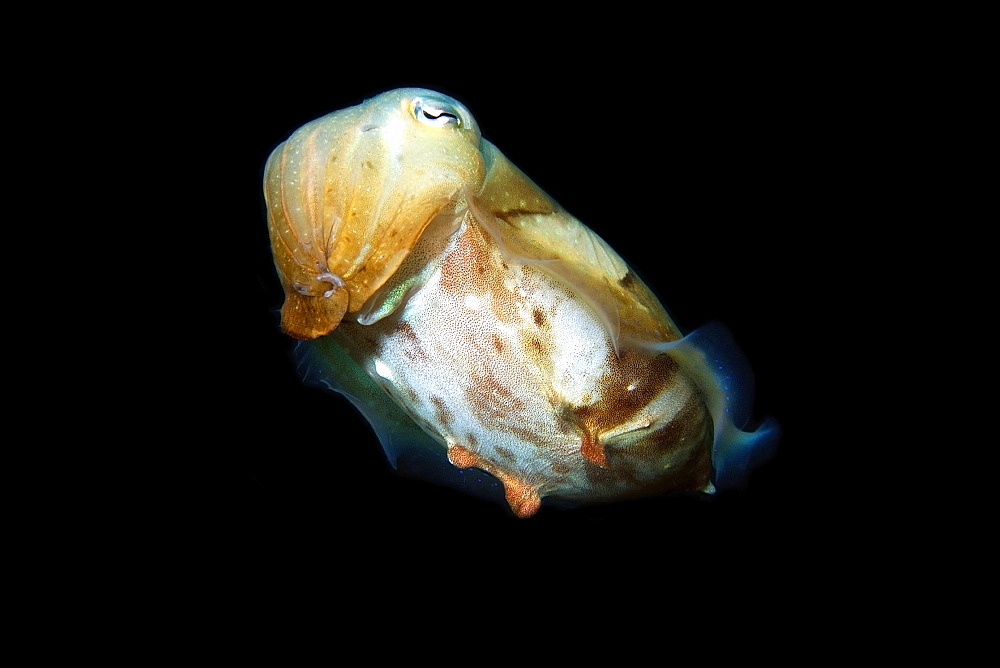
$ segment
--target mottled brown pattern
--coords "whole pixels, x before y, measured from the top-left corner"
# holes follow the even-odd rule
[[[637,353],[626,353],[619,362],[626,369],[635,368],[641,373],[637,376],[632,373],[623,374],[625,378],[633,378],[631,391],[620,374],[609,374],[606,378],[604,387],[599,388],[603,400],[598,403],[576,408],[574,412],[580,424],[585,425],[597,434],[601,434],[615,426],[630,422],[641,412],[646,410],[650,403],[668,387],[674,385],[680,367],[672,358],[664,353],[647,362]]]
[[[481,375],[465,388],[465,395],[469,405],[475,414],[483,417],[492,415],[501,416],[524,409],[524,401],[517,397],[510,388],[495,376],[491,367],[485,366]]]
[[[417,344],[421,343],[412,326],[407,321],[399,319],[392,331],[397,334],[401,335],[410,342]]]
[[[636,277],[633,272],[630,270],[625,273],[619,281],[620,285],[627,290],[632,289],[638,282]]]
[[[437,423],[442,425],[447,426],[453,423],[454,417],[441,398],[437,396],[431,396],[430,401],[434,406]]]
[[[464,394],[469,410],[487,429],[509,433],[529,444],[537,444],[537,434],[525,426],[523,418],[517,416],[525,409],[525,402],[514,393],[501,379],[496,376],[493,368],[485,364],[480,374],[465,389]]]
[[[607,468],[587,467],[585,472],[590,483],[596,486],[628,484],[637,494],[652,489],[700,490],[708,483],[711,475],[711,447],[713,435],[712,425],[699,394],[691,393],[684,405],[669,423],[660,426],[654,438],[641,439],[637,442],[617,447],[613,446],[606,448],[609,464]],[[680,464],[669,473],[654,481],[648,479],[651,465],[668,455],[683,450],[689,451],[687,457],[671,457],[672,464]]]
[[[512,464],[516,461],[516,457],[512,451],[507,448],[500,446],[496,448],[497,453],[501,460],[508,464]]]
[[[403,320],[399,320],[391,333],[400,335],[404,339],[403,348],[404,353],[410,359],[415,361],[428,359],[427,353],[424,349],[420,340],[413,328],[409,323]]]

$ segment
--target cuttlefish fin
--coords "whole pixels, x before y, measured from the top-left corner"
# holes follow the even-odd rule
[[[776,444],[781,435],[780,425],[772,418],[767,418],[755,425],[751,422],[754,392],[754,379],[751,367],[727,328],[718,322],[710,322],[680,340],[659,346],[660,352],[665,352],[675,359],[699,387],[714,424],[713,462],[715,487],[722,489],[741,486],[751,468],[773,455]]]
[[[432,450],[441,447],[415,423],[349,354],[338,340],[337,333],[310,341],[301,341],[296,347],[294,353],[299,374],[305,384],[333,391],[347,398],[364,416],[373,428],[392,467],[398,468],[402,455],[409,449],[418,448]]]
[[[504,489],[499,480],[488,474],[474,475],[457,468],[446,459],[444,445],[420,428],[412,419],[350,354],[338,332],[312,340],[299,342],[295,349],[297,369],[304,383],[341,394],[366,418],[378,438],[389,464],[402,475],[432,482],[465,492],[479,498],[501,503]],[[338,424],[330,424],[331,433],[339,433]]]

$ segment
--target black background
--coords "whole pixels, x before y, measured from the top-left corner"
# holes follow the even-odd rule
[[[191,461],[206,499],[203,514],[216,537],[264,553],[337,555],[355,564],[424,554],[431,562],[446,554],[540,553],[592,562],[602,573],[630,560],[670,557],[681,561],[757,555],[783,562],[776,550],[813,530],[821,489],[816,486],[816,375],[813,313],[823,306],[810,269],[830,213],[821,193],[824,175],[814,156],[828,140],[814,121],[817,100],[802,67],[764,54],[707,66],[629,71],[626,61],[581,63],[545,68],[492,66],[469,76],[438,68],[353,72],[311,69],[282,75],[264,67],[259,77],[230,82],[221,68],[213,96],[220,106],[199,120],[197,130],[223,147],[226,176],[210,224],[225,250],[226,290],[204,286],[210,322],[202,330],[209,355],[193,384],[209,399],[203,405],[210,445]],[[268,153],[301,124],[389,89],[406,86],[427,87],[455,96],[475,114],[484,135],[565,208],[606,239],[653,289],[685,332],[715,318],[729,327],[757,372],[757,414],[777,417],[785,432],[775,457],[752,473],[745,488],[708,497],[677,495],[567,510],[546,507],[531,519],[515,519],[507,509],[393,474],[369,425],[343,398],[301,386],[289,358],[292,342],[277,330],[281,293],[271,261],[260,182]]]

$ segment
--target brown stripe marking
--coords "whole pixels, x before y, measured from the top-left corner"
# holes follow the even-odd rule
[[[437,396],[431,396],[429,400],[433,403],[435,410],[435,416],[438,424],[447,426],[453,423],[454,417],[450,410],[447,407],[443,399]]]

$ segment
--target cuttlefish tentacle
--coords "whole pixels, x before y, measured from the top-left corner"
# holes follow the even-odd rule
[[[332,332],[347,314],[357,313],[380,287],[391,278],[426,228],[438,216],[453,213],[461,205],[457,193],[469,186],[478,191],[485,175],[485,163],[479,147],[481,137],[474,119],[460,103],[432,91],[409,89],[402,94],[395,92],[307,123],[274,150],[265,167],[265,196],[275,264],[287,297],[282,309],[282,330],[296,338],[310,340]]]

